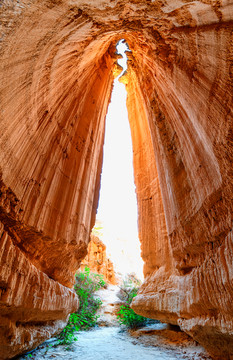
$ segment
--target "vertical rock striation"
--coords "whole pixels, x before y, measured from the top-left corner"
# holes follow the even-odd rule
[[[1,273],[0,277],[1,297],[0,303],[1,323],[0,355],[4,358],[8,358],[33,347],[64,327],[68,314],[75,311],[78,305],[78,300],[75,294],[67,288],[73,285],[75,272],[86,253],[91,228],[94,224],[97,204],[102,163],[102,151],[104,135],[104,121],[111,92],[113,77],[111,70],[115,61],[110,43],[106,37],[94,42],[91,23],[81,10],[68,4],[57,8],[53,2],[24,2],[25,6],[20,15],[13,9],[7,14],[8,8],[2,9],[3,13],[15,22],[3,42],[1,57],[1,105],[2,103],[0,146],[1,186],[1,206],[0,210],[1,232]]]
[[[170,18],[176,15],[177,27],[163,33],[156,31],[145,37],[141,37],[140,44],[135,41],[129,41],[132,52],[130,59],[131,66],[128,73],[122,81],[126,83],[128,94],[128,108],[134,146],[134,163],[139,213],[139,235],[142,242],[142,255],[145,262],[145,271],[146,279],[133,305],[134,310],[143,315],[179,325],[185,331],[206,347],[213,357],[219,359],[230,359],[233,355],[232,338],[233,330],[232,313],[233,286],[232,243],[233,188],[232,183],[232,118],[232,25],[223,8],[219,7],[216,14],[216,8],[195,3],[186,7],[194,19],[186,18],[184,10],[179,9],[171,13]],[[222,18],[211,22],[220,12]],[[182,15],[182,25],[177,21]],[[227,8],[233,15],[233,8]]]
[[[1,33],[0,98],[1,102],[0,125],[0,234],[1,262],[0,283],[0,352],[3,359],[10,358],[36,345],[61,329],[70,313],[78,307],[78,300],[70,288],[79,263],[86,255],[90,232],[95,220],[101,172],[105,117],[111,93],[113,79],[118,70],[116,65],[115,44],[121,38],[125,38],[130,47],[128,72],[121,79],[126,85],[128,93],[127,103],[133,142],[135,179],[139,213],[139,229],[146,279],[133,305],[138,313],[176,324],[206,347],[215,359],[230,359],[233,355],[232,260],[233,134],[232,130],[233,18],[233,5],[231,0],[222,0],[118,1],[93,0],[88,2],[81,0],[3,0],[0,7]]]

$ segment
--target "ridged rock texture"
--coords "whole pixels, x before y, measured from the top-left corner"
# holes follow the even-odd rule
[[[178,325],[206,348],[215,359],[233,359],[233,235],[232,231],[233,163],[232,97],[233,91],[233,0],[89,0],[2,0],[0,6],[1,29],[0,97],[0,157],[1,185],[0,230],[1,236],[0,273],[0,357],[7,359],[32,348],[61,329],[67,319],[68,314],[77,308],[78,300],[71,289],[77,265],[85,257],[91,228],[94,224],[99,192],[105,119],[114,77],[119,70],[116,64],[115,45],[123,37],[130,47],[128,72],[122,78],[128,93],[127,103],[133,143],[135,179],[139,214],[139,229],[146,280],[132,306],[138,313]]]
[[[90,270],[90,271],[98,274],[103,275],[104,280],[109,284],[116,285],[117,283],[117,279],[116,274],[114,270],[114,266],[111,260],[107,256],[106,249],[106,245],[102,242],[98,236],[91,234],[90,241],[88,245],[88,252],[86,256],[83,260],[80,265],[80,271],[84,271],[87,266]]]

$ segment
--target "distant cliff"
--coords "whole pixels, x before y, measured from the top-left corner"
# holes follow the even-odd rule
[[[106,247],[105,245],[97,236],[91,235],[91,240],[88,246],[88,253],[81,263],[80,269],[83,270],[86,266],[89,267],[92,272],[95,272],[103,275],[106,282],[114,285],[117,284],[117,281],[112,261],[107,257],[106,252]]]

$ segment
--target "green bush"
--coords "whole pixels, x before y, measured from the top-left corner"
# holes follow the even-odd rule
[[[75,331],[81,330],[80,329],[80,327],[78,325],[78,321],[79,319],[78,314],[74,313],[70,314],[69,320],[66,326],[58,336],[56,341],[55,346],[62,345],[68,345],[67,350],[71,344],[78,339],[77,338],[75,335]]]
[[[74,288],[79,298],[80,303],[78,311],[76,313],[70,314],[69,320],[67,326],[63,330],[57,337],[56,345],[68,345],[68,349],[72,342],[77,340],[74,332],[81,330],[86,330],[96,325],[98,317],[96,313],[102,303],[100,299],[94,296],[94,293],[101,288],[105,286],[105,282],[102,275],[91,273],[89,268],[87,266],[83,272],[79,272],[76,276],[76,282]]]
[[[119,323],[124,325],[128,328],[133,329],[135,329],[146,324],[148,319],[135,313],[130,307],[129,305],[121,305],[120,310],[117,316]]]
[[[133,299],[137,294],[138,291],[141,284],[140,280],[138,280],[134,274],[131,274],[127,276],[127,277],[123,282],[120,288],[120,293],[119,291],[118,296],[124,303],[124,305],[121,305],[120,308],[119,312],[117,314],[117,318],[120,324],[124,324],[127,328],[134,329],[144,325],[150,320],[146,318],[135,313],[130,307],[130,305]]]

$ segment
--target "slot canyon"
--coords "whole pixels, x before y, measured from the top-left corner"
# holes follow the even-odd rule
[[[119,80],[126,85],[128,110],[133,146],[133,160],[138,210],[138,224],[145,279],[132,307],[139,314],[178,326],[203,346],[215,360],[233,360],[233,241],[232,225],[233,195],[233,0],[2,0],[0,6],[1,31],[0,96],[0,250],[0,359],[9,359],[33,348],[63,329],[70,313],[78,308],[78,299],[72,289],[75,272],[86,255],[98,203],[103,154],[105,120],[114,79],[122,70],[117,64],[116,43],[124,38],[129,46],[127,71]]]

